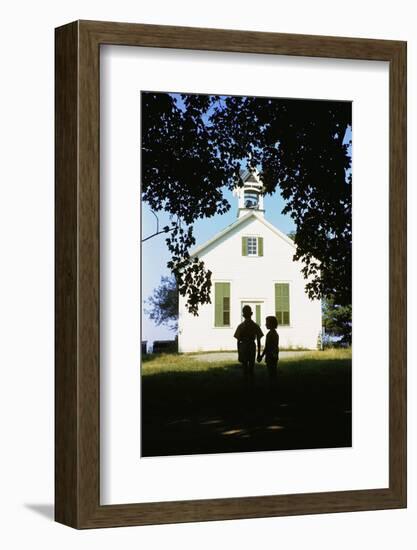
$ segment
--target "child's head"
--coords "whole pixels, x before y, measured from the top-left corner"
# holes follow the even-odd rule
[[[275,316],[270,316],[266,317],[266,328],[270,330],[272,329],[276,329],[278,325],[278,324],[277,320]]]
[[[249,305],[245,305],[242,310],[242,314],[245,319],[250,319],[252,315],[252,310],[250,306]]]

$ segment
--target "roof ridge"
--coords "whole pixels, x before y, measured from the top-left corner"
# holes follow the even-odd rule
[[[213,237],[194,249],[190,253],[191,258],[196,255],[218,240],[220,238],[242,223],[248,219],[253,216],[271,230],[288,244],[295,248],[295,245],[292,239],[291,239],[281,231],[263,217],[258,215],[256,211],[251,211],[246,214],[227,226]]]

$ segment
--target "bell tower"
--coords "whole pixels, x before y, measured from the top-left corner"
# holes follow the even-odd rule
[[[263,217],[264,215],[263,189],[263,185],[259,178],[257,171],[246,170],[242,175],[242,178],[244,183],[242,187],[236,186],[233,193],[237,198],[238,206],[237,217],[239,218],[247,214],[248,212],[255,211]]]

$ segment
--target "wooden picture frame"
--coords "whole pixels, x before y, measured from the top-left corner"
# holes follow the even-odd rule
[[[55,520],[78,529],[168,523],[400,508],[406,507],[406,42],[330,37],[86,21],[77,21],[56,29],[56,324],[55,479],[56,483]],[[100,505],[99,490],[100,401],[99,306],[99,50],[105,44],[298,56],[383,61],[389,62],[390,110],[389,151],[389,267],[390,289],[389,330],[389,488],[285,495],[111,505]]]

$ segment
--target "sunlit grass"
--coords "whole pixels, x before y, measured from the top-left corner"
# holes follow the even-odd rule
[[[142,363],[142,375],[147,376],[155,374],[173,372],[207,372],[238,365],[236,353],[236,359],[224,359],[214,362],[207,362],[196,359],[196,355],[184,354],[158,354],[145,357]],[[296,356],[285,357],[281,357],[279,363],[281,367],[287,366],[294,368],[301,367],[306,369],[315,368],[319,368],[324,365],[328,366],[332,361],[337,365],[344,363],[349,364],[351,360],[351,348],[346,349],[330,349],[322,351],[315,351],[303,352]],[[257,364],[257,370],[261,369],[265,367],[265,363]]]

